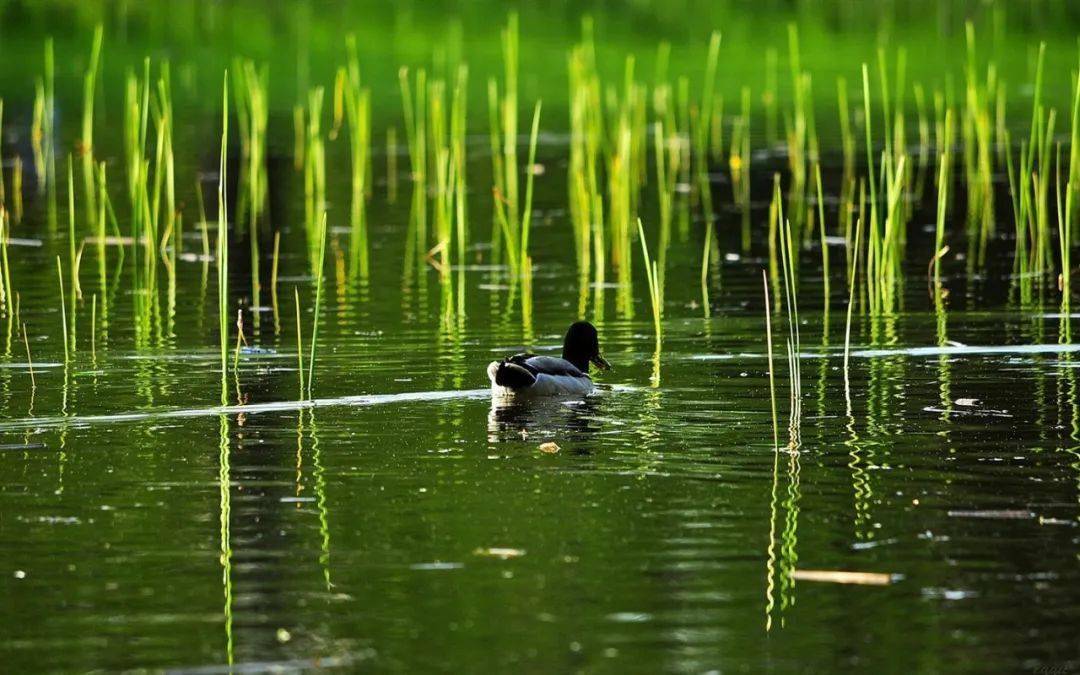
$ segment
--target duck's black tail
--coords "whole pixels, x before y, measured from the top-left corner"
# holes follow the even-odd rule
[[[494,384],[511,389],[522,389],[532,386],[536,380],[535,376],[527,368],[507,360],[497,363],[494,376]]]

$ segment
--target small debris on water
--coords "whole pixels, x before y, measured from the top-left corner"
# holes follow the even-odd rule
[[[840,571],[834,570],[795,570],[792,577],[797,580],[844,584],[867,585],[888,585],[899,579],[897,575],[884,573]]]
[[[544,453],[553,454],[559,452],[560,447],[557,443],[553,442],[546,442],[539,445],[539,450]]]
[[[489,548],[477,548],[473,553],[474,555],[488,557],[493,557],[505,560],[524,556],[526,552],[524,549],[501,547],[491,547]]]
[[[21,570],[16,570],[14,573],[14,578],[19,579],[25,579],[27,575],[25,571]]]
[[[276,638],[278,642],[283,644],[290,641],[292,637],[289,631],[284,628],[278,628],[276,632]]]
[[[951,517],[968,518],[995,519],[1033,519],[1037,514],[1027,510],[1001,509],[991,510],[949,510],[947,515]]]
[[[458,562],[446,562],[434,561],[436,562],[416,563],[409,566],[411,570],[430,571],[454,570],[463,568],[465,564]]]

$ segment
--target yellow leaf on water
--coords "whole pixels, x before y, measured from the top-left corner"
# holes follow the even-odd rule
[[[498,547],[492,547],[488,548],[477,548],[473,553],[478,556],[493,557],[505,560],[507,559],[520,557],[525,555],[525,550],[512,548]]]
[[[884,573],[839,571],[831,570],[795,570],[792,577],[797,580],[845,584],[872,585],[890,585],[894,579],[893,575]]]
[[[539,446],[539,451],[546,453],[556,453],[560,450],[560,446],[554,442],[545,442]]]

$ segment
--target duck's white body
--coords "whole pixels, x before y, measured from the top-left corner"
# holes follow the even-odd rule
[[[489,364],[487,371],[491,384],[493,397],[502,398],[533,398],[563,396],[584,396],[593,392],[595,387],[590,377],[565,360],[551,357],[526,356],[522,355],[502,362],[496,361]],[[508,386],[498,383],[500,367],[505,367],[508,363],[517,368],[522,375],[523,381]]]

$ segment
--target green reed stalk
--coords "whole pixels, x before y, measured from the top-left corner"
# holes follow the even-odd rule
[[[656,261],[650,256],[647,242],[643,228],[641,218],[637,219],[638,232],[646,274],[650,296],[656,344],[656,354],[660,353],[662,341],[663,289],[661,285],[659,269]]]
[[[521,213],[520,246],[519,260],[525,260],[528,255],[529,238],[532,215],[532,206],[534,187],[536,153],[537,149],[542,102],[538,100],[535,104],[530,135],[525,197],[523,208]]]
[[[92,294],[91,313],[91,328],[90,332],[91,348],[91,358],[94,363],[96,363],[96,343],[97,321],[97,293]]]
[[[700,110],[694,135],[694,149],[697,183],[705,216],[704,220],[706,228],[703,244],[703,250],[700,274],[700,282],[704,315],[708,318],[711,312],[708,288],[708,272],[712,260],[713,238],[713,209],[707,162],[707,133],[713,102],[721,36],[717,30],[711,35],[706,64],[706,73]]]
[[[823,275],[824,299],[824,309],[827,314],[829,308],[831,295],[830,286],[830,276],[829,257],[824,210],[824,204],[821,175],[820,164],[815,163],[815,176],[817,196],[818,214]]]
[[[70,298],[71,302],[72,330],[70,338],[72,351],[76,350],[75,316],[76,300],[81,294],[78,277],[78,257],[75,244],[75,218],[73,164],[70,153],[68,159],[68,222],[69,264],[71,272],[71,285]]]
[[[312,399],[312,391],[314,379],[314,370],[321,303],[322,299],[327,233],[327,213],[323,211],[318,234],[319,240],[319,252],[316,269],[316,292],[313,317],[312,321],[311,342],[308,365],[307,392],[308,399]]]
[[[216,266],[217,266],[219,328],[222,394],[222,405],[227,405],[228,304],[228,231],[226,190],[228,134],[228,105],[229,83],[228,71],[226,70],[223,78],[222,101],[222,131],[219,166],[218,197],[218,222]]]
[[[10,318],[14,313],[14,293],[11,280],[11,268],[8,253],[8,247],[10,236],[11,226],[10,219],[6,210],[0,209],[0,252],[0,263],[2,263],[3,276],[2,280],[5,300],[7,304],[6,309]]]
[[[43,127],[47,193],[48,197],[48,222],[51,227],[55,227],[57,220],[56,189],[56,136],[54,127],[55,119],[55,69],[53,40],[51,36],[46,39],[45,45],[44,84],[44,112]]]
[[[410,160],[410,174],[414,184],[411,216],[414,220],[415,234],[419,239],[418,249],[426,249],[427,213],[426,191],[427,187],[427,100],[426,96],[427,86],[426,72],[422,69],[416,72],[415,84],[411,84],[407,68],[403,67],[399,70],[399,79],[403,108],[407,147]],[[415,96],[412,94],[415,86]]]
[[[3,178],[3,172],[0,170],[0,207],[6,206],[6,199],[5,186]],[[4,102],[2,97],[0,97],[0,137],[2,137],[3,129],[3,120]],[[2,164],[2,150],[0,150],[0,167]]]
[[[300,301],[298,287],[294,287],[294,300],[296,323],[298,372],[299,382],[300,400],[304,400],[305,384],[305,376],[303,356],[302,331]]]
[[[520,174],[517,151],[518,119],[519,22],[517,13],[511,13],[506,27],[502,32],[502,41],[504,65],[504,95],[500,105],[503,161],[502,167],[505,176],[503,184],[505,198],[507,202],[507,220],[511,230],[517,235],[520,231],[520,207],[518,197],[519,178]]]
[[[848,299],[845,329],[844,358],[844,370],[845,376],[848,371],[850,354],[851,334],[851,328],[855,301],[859,256],[861,247],[862,227],[862,218],[856,220],[855,236],[852,257],[852,263],[848,277]]]
[[[868,229],[868,251],[866,265],[868,282],[876,276],[876,267],[878,263],[878,252],[881,234],[879,230],[878,219],[878,199],[876,169],[876,164],[874,160],[871,114],[871,104],[868,67],[866,63],[862,63],[865,139],[870,207]],[[878,299],[875,293],[871,293],[871,306],[872,310],[876,308]]]
[[[772,306],[769,295],[768,273],[763,268],[762,272],[764,296],[764,305],[766,329],[768,366],[772,420],[774,443],[774,449],[779,450],[779,430],[775,386],[772,331],[771,326],[771,320]]]
[[[259,226],[266,208],[268,179],[266,166],[267,146],[267,129],[269,112],[268,71],[266,66],[259,68],[250,60],[236,62],[234,70],[235,97],[244,166],[243,177],[244,195],[237,207],[237,220],[241,219],[241,213],[246,205],[251,279],[252,306],[258,307],[261,303]],[[258,330],[258,311],[253,316]]]
[[[454,188],[456,202],[455,221],[455,229],[458,267],[464,273],[466,250],[468,244],[467,189],[467,96],[468,68],[464,64],[459,66],[455,83],[451,111],[451,155],[454,166],[455,183]],[[463,296],[458,299],[463,302]]]
[[[801,350],[799,330],[799,319],[796,292],[796,254],[790,220],[783,216],[779,177],[777,174],[774,178],[774,197],[779,209],[777,215],[780,229],[779,234],[781,258],[789,332],[788,353],[791,380],[790,384],[792,407],[791,416],[793,426],[801,415],[801,373],[800,360]]]
[[[346,40],[348,58],[346,67],[340,72],[345,76],[340,78],[344,83],[344,99],[347,116],[351,157],[351,194],[350,217],[351,232],[350,257],[353,269],[363,278],[369,274],[368,236],[365,204],[369,183],[368,169],[370,165],[370,90],[361,86],[361,76],[355,36],[350,34]]]
[[[1061,147],[1059,143],[1057,154],[1056,189],[1055,189],[1061,272],[1059,279],[1059,286],[1062,296],[1063,307],[1066,312],[1071,304],[1071,252],[1072,230],[1073,192],[1066,184],[1065,191],[1064,205],[1062,199]]]
[[[280,250],[280,239],[281,231],[277,230],[274,234],[274,239],[272,260],[271,273],[271,299],[275,322],[275,332],[279,332],[278,295],[278,281]]]
[[[294,161],[294,169],[299,172],[303,170],[306,164],[306,125],[304,113],[304,105],[298,102],[293,109],[294,145],[293,151]]]
[[[952,157],[951,153],[953,118],[951,109],[945,112],[943,150],[940,156],[939,174],[937,179],[938,195],[936,217],[934,271],[934,280],[936,285],[940,285],[940,260],[945,240],[945,222],[948,208],[951,179]]]
[[[17,223],[21,221],[23,209],[22,195],[23,189],[22,185],[23,183],[22,177],[23,173],[22,166],[22,160],[20,156],[16,155],[13,161],[11,182],[12,186],[12,212],[13,220]]]
[[[396,203],[398,179],[397,157],[398,151],[397,131],[395,126],[390,126],[386,132],[386,165],[387,187],[387,201],[391,204]]]
[[[24,340],[24,345],[27,358],[27,362],[30,376],[32,389],[36,389],[36,380],[28,337],[27,331],[25,322],[22,325],[22,332]]]
[[[92,220],[97,211],[95,185],[93,134],[94,103],[96,83],[99,76],[99,67],[103,38],[103,26],[99,23],[95,29],[91,50],[90,64],[84,76],[83,85],[83,111],[82,122],[81,151],[87,216],[88,220]]]
[[[62,332],[64,344],[64,361],[66,365],[70,360],[70,349],[66,302],[63,273],[61,260],[58,254],[56,258],[58,284],[60,299],[60,306],[62,325]]]

